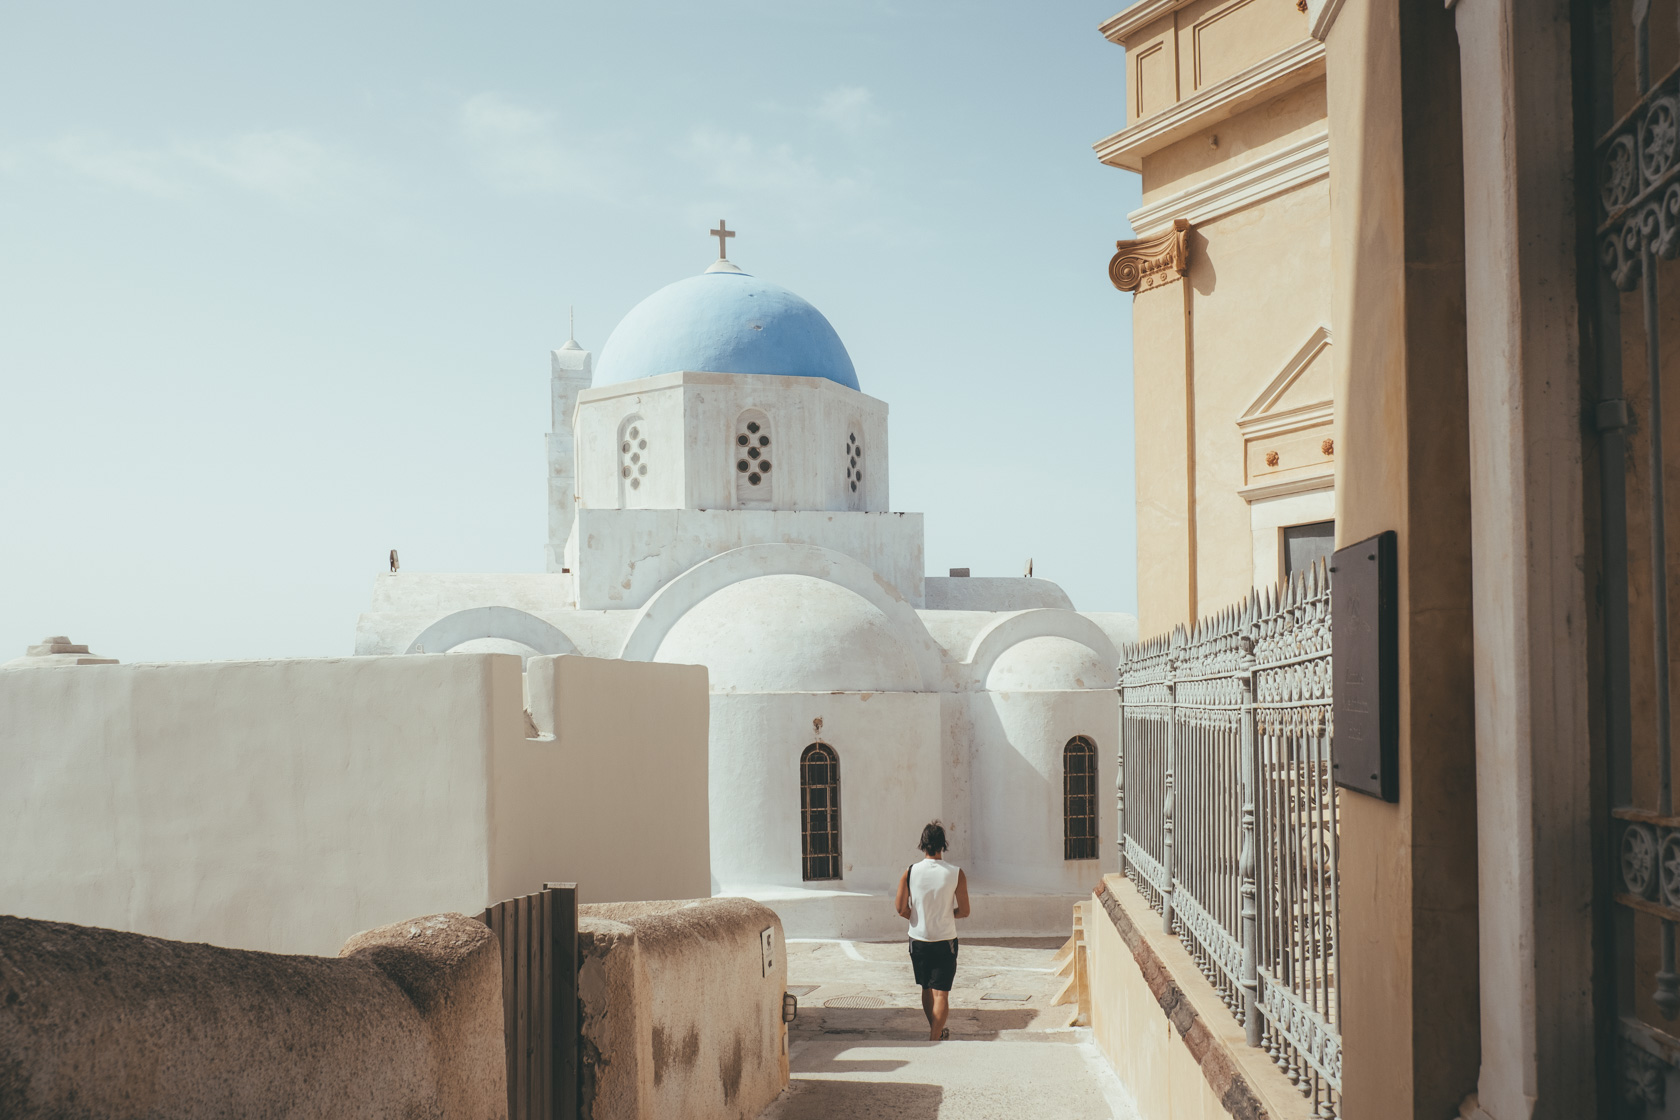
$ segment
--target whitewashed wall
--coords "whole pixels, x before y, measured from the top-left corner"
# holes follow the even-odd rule
[[[1116,694],[1110,690],[989,692],[973,698],[972,794],[972,844],[977,864],[992,882],[1088,894],[1104,872],[1117,870],[1115,786],[1119,708]],[[1063,750],[1069,739],[1082,734],[1097,746],[1098,861],[1068,861],[1063,858]]]
[[[576,583],[577,606],[583,610],[639,608],[662,587],[705,560],[747,545],[796,544],[822,547],[858,560],[890,584],[915,607],[922,602],[925,565],[922,514],[727,509],[579,510],[567,559]]]
[[[242,948],[330,955],[356,931],[440,910],[472,913],[497,897],[539,888],[543,879],[576,879],[585,900],[691,897],[708,893],[703,854],[707,847],[705,805],[705,670],[608,661],[604,669],[559,677],[559,737],[528,741],[518,658],[502,654],[16,669],[0,677],[0,911]],[[669,855],[651,862],[635,842],[599,850],[576,841],[592,830],[658,834]],[[606,718],[623,731],[602,733]]]
[[[741,893],[755,886],[802,886],[799,755],[815,740],[832,746],[840,763],[843,882],[808,884],[815,887],[878,891],[892,887],[907,864],[917,858],[916,843],[923,825],[941,815],[940,696],[932,693],[823,693],[720,695],[711,697],[712,758],[709,776],[714,788],[732,792],[713,803],[711,826],[714,893]]]
[[[575,422],[579,508],[738,509],[736,420],[747,409],[762,410],[770,422],[774,509],[888,511],[887,404],[822,378],[683,372],[585,390],[579,396]],[[647,438],[648,448],[633,447],[648,465],[647,475],[638,475],[642,462],[631,465],[642,486],[626,491],[620,469],[625,420],[641,416],[639,438]],[[862,486],[853,493],[846,472],[854,469],[848,447],[853,434],[863,443]]]

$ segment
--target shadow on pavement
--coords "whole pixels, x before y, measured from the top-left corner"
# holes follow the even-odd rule
[[[801,1079],[792,1082],[784,1094],[764,1114],[765,1120],[899,1120],[938,1120],[944,1090],[936,1084]]]
[[[819,1006],[814,1008],[801,1007],[791,1032],[793,1038],[814,1040],[824,1038],[874,1038],[899,1041],[927,1041],[926,1021],[920,1009],[894,1007],[875,1009],[828,1008]],[[948,1023],[952,1038],[968,1041],[994,1039],[1003,1031],[1026,1030],[1041,1011],[1028,1007],[1017,1008],[979,1009],[956,1007],[951,1010]]]

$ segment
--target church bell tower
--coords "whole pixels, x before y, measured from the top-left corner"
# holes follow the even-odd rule
[[[576,468],[574,448],[573,415],[579,393],[592,385],[592,354],[580,346],[572,337],[560,348],[551,352],[551,431],[546,435],[548,467],[548,540],[546,548],[546,567],[549,572],[560,572],[565,561],[566,544],[574,522],[576,503]]]

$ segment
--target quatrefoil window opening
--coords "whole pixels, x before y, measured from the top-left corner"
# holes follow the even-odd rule
[[[772,500],[770,477],[774,465],[771,457],[772,439],[768,417],[759,410],[746,410],[737,420],[734,451],[737,499],[744,504],[767,504]]]
[[[846,460],[846,482],[852,505],[856,506],[863,500],[860,489],[863,478],[862,470],[863,452],[862,443],[855,432],[849,434],[845,450]]]
[[[643,428],[644,421],[637,417],[632,417],[621,427],[620,452],[620,472],[621,486],[626,486],[633,491],[638,490],[648,473],[648,440]]]

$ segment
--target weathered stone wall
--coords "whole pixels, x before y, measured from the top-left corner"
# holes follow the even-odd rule
[[[756,1117],[787,1085],[786,1029],[780,1018],[786,985],[785,945],[776,913],[745,898],[587,905],[580,907],[580,997],[582,1012],[584,1117],[597,1120],[674,1117],[697,1120]],[[773,961],[768,971],[763,966],[760,935],[771,930]]]
[[[335,958],[278,955],[164,940],[118,931],[0,916],[0,1115],[9,1118],[81,1117],[264,1118],[274,1117],[487,1120],[506,1116],[500,965],[493,937],[482,923],[446,913],[358,933]]]

